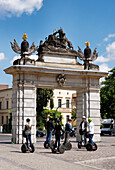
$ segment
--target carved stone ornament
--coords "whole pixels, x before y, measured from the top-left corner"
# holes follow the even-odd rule
[[[92,62],[96,60],[98,56],[98,52],[96,51],[96,47],[93,52],[94,53],[91,53],[91,49],[89,47],[90,43],[87,41],[86,43],[85,41],[86,48],[84,50],[84,54],[82,51],[80,47],[78,45],[78,49],[77,56],[79,59],[84,61],[84,69],[89,69],[87,70],[92,69],[97,69],[98,71],[99,67],[100,66],[92,64]]]
[[[45,53],[53,54],[57,54],[61,53],[62,54],[68,54],[72,55],[71,54],[76,56],[77,52],[73,49],[72,43],[69,41],[65,35],[65,33],[64,33],[62,28],[59,29],[54,31],[54,33],[49,35],[48,38],[46,36],[44,43],[41,39],[39,47],[37,51],[38,51],[38,57],[39,55],[38,61],[42,61],[42,54]]]
[[[21,44],[21,49],[15,39],[14,40],[13,44],[12,42],[10,42],[11,44],[12,50],[17,53],[20,54],[21,54],[21,59],[15,60],[15,62],[13,64],[15,65],[23,63],[24,65],[26,62],[27,61],[22,62],[23,57],[24,59],[25,61],[25,55],[27,59],[28,58],[28,62],[30,60],[30,63],[34,61],[31,61],[32,60],[27,57],[27,56],[32,55],[36,50],[37,52],[38,46],[35,47],[34,42],[32,44],[30,48],[29,49],[29,44],[26,40],[28,36],[27,37],[26,33],[24,33],[22,38],[23,40]]]
[[[66,78],[64,74],[59,74],[56,78],[56,80],[59,86],[63,86],[65,84]]]

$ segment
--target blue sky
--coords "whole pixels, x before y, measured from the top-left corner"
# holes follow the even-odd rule
[[[100,66],[100,70],[105,71],[109,70],[115,66],[115,20],[114,22],[115,14],[115,0],[54,0],[23,0],[25,1],[19,0],[0,0],[0,84],[8,84],[11,88],[12,84],[12,76],[5,74],[3,70],[8,67],[12,65],[12,61],[17,54],[13,52],[11,48],[10,43],[15,38],[19,45],[21,44],[22,40],[23,33],[27,32],[28,38],[28,42],[31,44],[35,40],[35,45],[39,45],[40,40],[44,40],[48,35],[53,33],[53,30],[62,27],[65,33],[67,38],[71,41],[75,50],[78,50],[77,46],[79,45],[83,51],[85,47],[85,42],[88,41],[90,42],[90,47],[93,51],[96,46],[99,53],[99,57],[95,63]]]

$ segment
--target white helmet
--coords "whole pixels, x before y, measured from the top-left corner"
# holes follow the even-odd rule
[[[86,116],[81,117],[84,119],[86,119]]]

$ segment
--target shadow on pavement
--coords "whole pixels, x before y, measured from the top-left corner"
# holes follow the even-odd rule
[[[0,144],[11,144],[11,142],[0,142]]]

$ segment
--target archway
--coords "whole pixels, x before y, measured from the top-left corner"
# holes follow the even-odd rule
[[[13,99],[12,108],[13,115],[12,126],[12,141],[15,143],[22,143],[23,141],[22,130],[26,122],[26,118],[29,117],[32,123],[32,140],[35,144],[36,140],[36,88],[45,88],[75,90],[77,91],[77,126],[79,125],[83,115],[92,117],[95,125],[95,140],[100,140],[100,90],[99,79],[102,77],[107,76],[107,73],[99,71],[97,66],[96,66],[91,63],[91,59],[85,58],[84,61],[84,65],[82,65],[77,61],[77,57],[82,53],[79,51],[75,51],[70,43],[66,37],[65,39],[65,32],[64,34],[61,29],[57,31],[59,33],[59,37],[56,37],[56,32],[47,38],[44,43],[41,43],[38,49],[38,60],[36,61],[29,59],[29,54],[25,52],[21,53],[21,58],[14,62],[14,65],[4,70],[8,74],[13,74],[13,92],[12,101]],[[79,135],[77,135],[77,140],[79,140]]]

